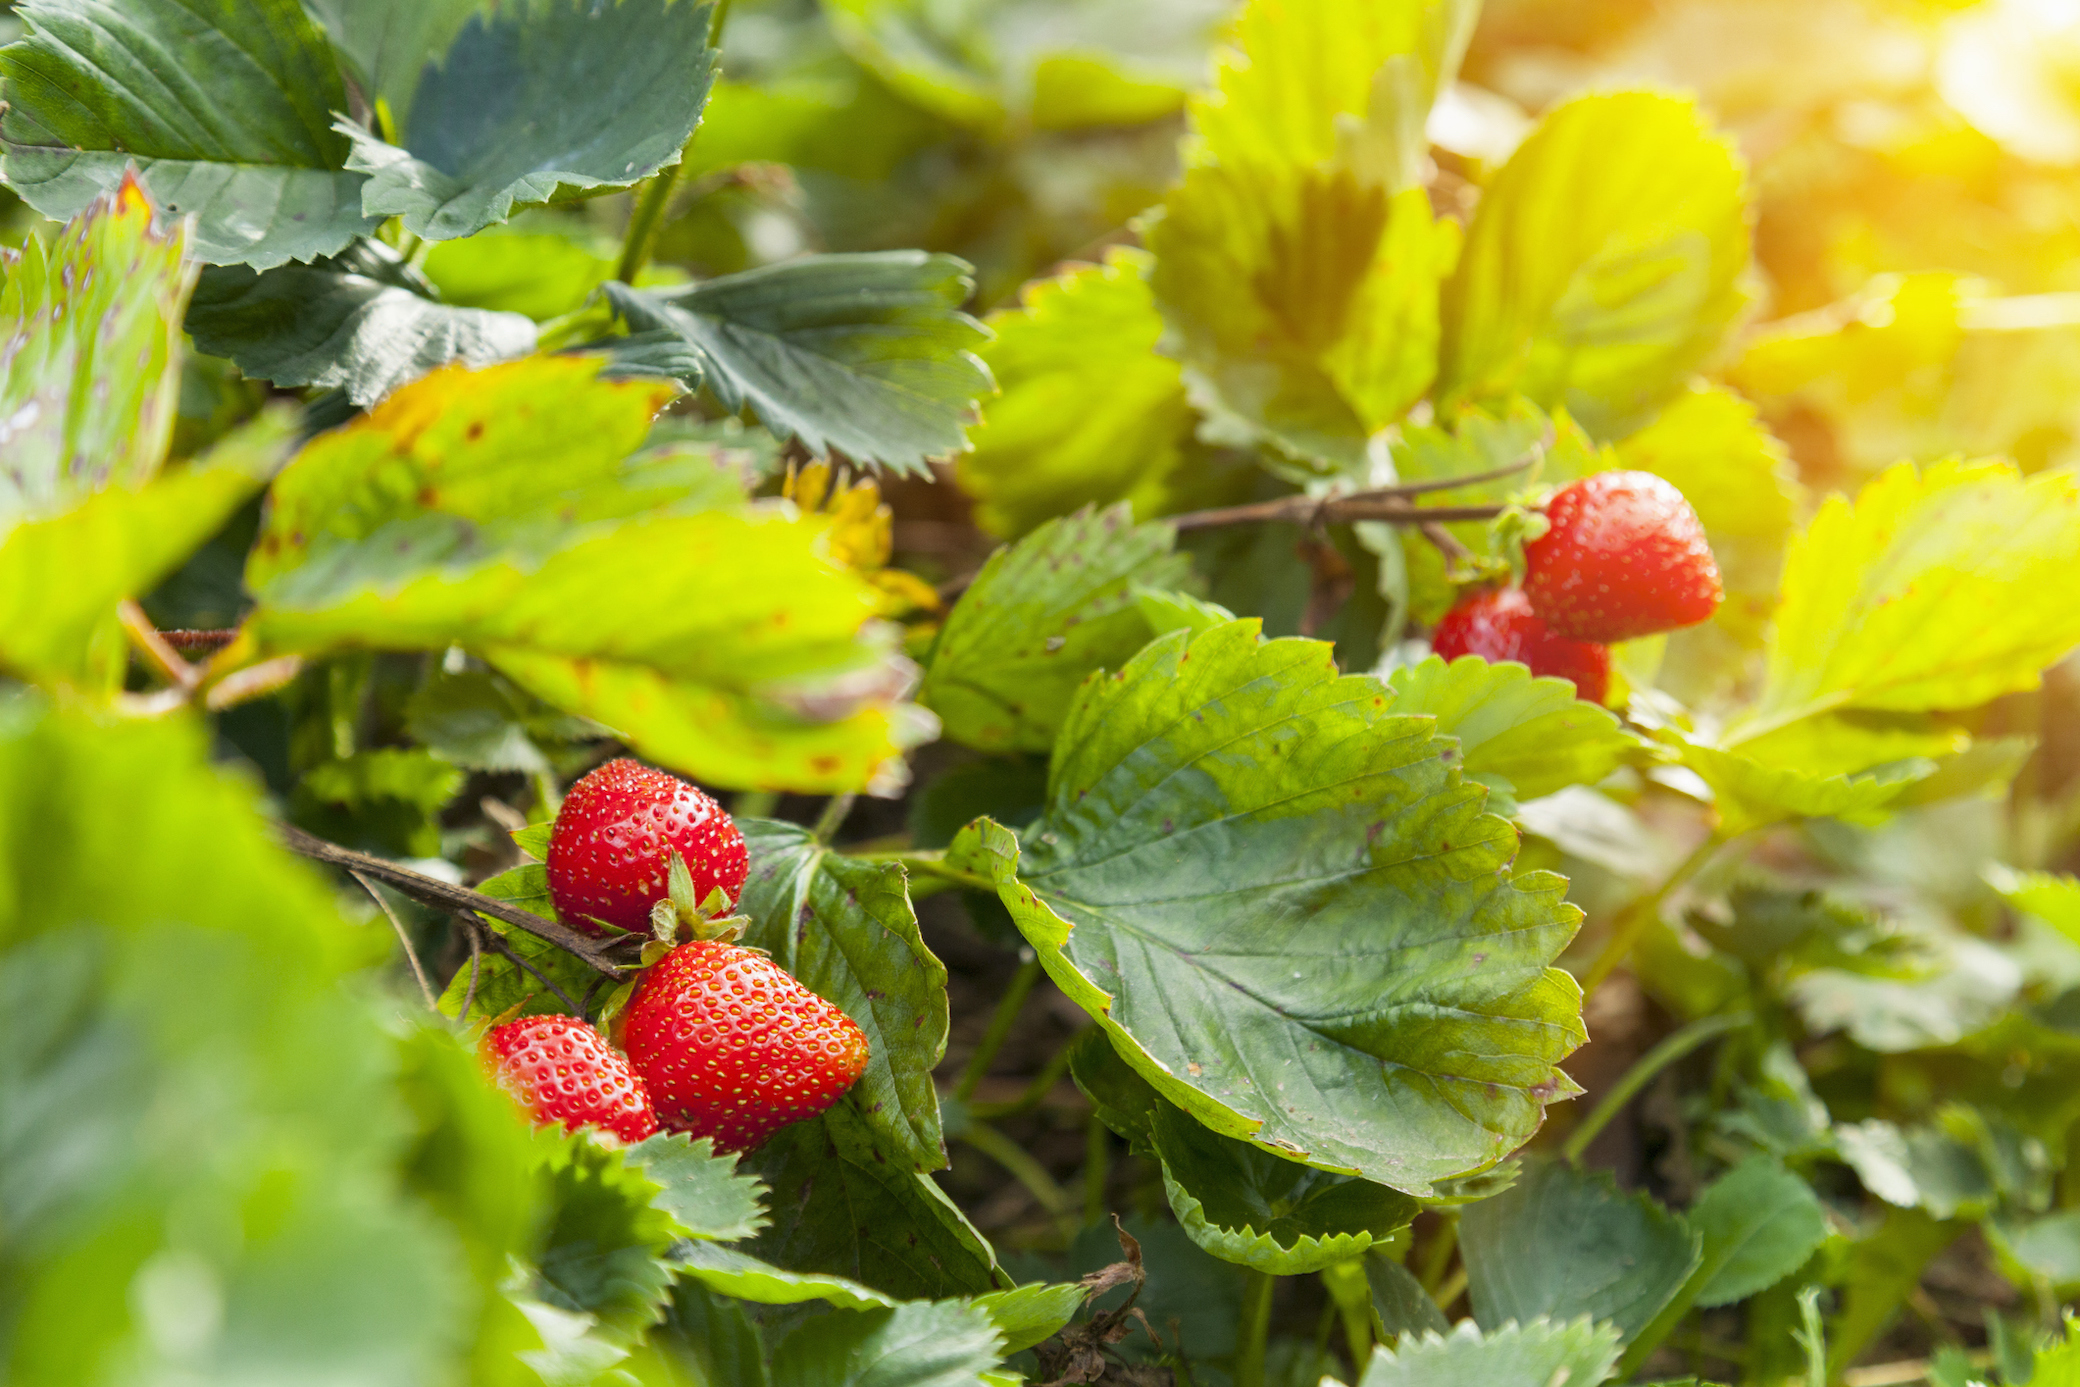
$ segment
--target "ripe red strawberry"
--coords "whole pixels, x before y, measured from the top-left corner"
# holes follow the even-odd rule
[[[863,1073],[870,1053],[866,1036],[843,1011],[800,985],[764,953],[711,938],[682,944],[646,972],[624,1015],[624,1040],[632,1064],[649,1088],[662,1124],[670,1130],[713,1138],[718,1152],[741,1152],[757,1147],[783,1126],[815,1116],[830,1107]]]
[[[564,922],[598,936],[597,920],[635,933],[648,931],[653,904],[667,896],[669,864],[674,850],[686,861],[699,900],[718,887],[734,902],[741,894],[748,870],[746,844],[730,816],[705,792],[671,775],[622,757],[596,768],[573,785],[554,822],[545,866],[554,906]]]
[[[650,1094],[625,1059],[585,1020],[565,1015],[534,1015],[492,1028],[484,1039],[484,1057],[496,1083],[526,1107],[538,1125],[557,1123],[574,1132],[585,1126],[596,1126],[631,1144],[658,1131]]]
[[[1555,634],[1577,640],[1615,642],[1689,626],[1709,619],[1723,598],[1720,576],[1697,514],[1673,484],[1651,474],[1633,471],[1597,473],[1560,489],[1546,506],[1547,533],[1524,547],[1527,567],[1525,590],[1532,608]]]
[[[1600,704],[1606,697],[1611,657],[1606,646],[1556,636],[1533,610],[1523,591],[1507,587],[1464,598],[1441,619],[1432,636],[1433,652],[1449,661],[1464,655],[1478,655],[1491,662],[1511,660],[1526,664],[1534,675],[1559,677],[1573,681],[1579,698]]]

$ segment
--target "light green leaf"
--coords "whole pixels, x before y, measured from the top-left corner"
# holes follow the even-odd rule
[[[1120,667],[1149,640],[1150,629],[1136,602],[1135,585],[1166,586],[1182,581],[1191,569],[1187,557],[1173,553],[1175,533],[1166,523],[1133,524],[1126,505],[1098,513],[1084,513],[1048,522],[1014,545],[995,553],[956,603],[940,634],[917,699],[938,714],[949,737],[982,750],[1049,750],[1078,688],[1094,669]]]
[[[1767,1155],[1748,1158],[1708,1186],[1687,1214],[1687,1221],[1703,1238],[1703,1261],[1698,1271],[1705,1277],[1694,1303],[1705,1308],[1734,1303],[1769,1287],[1798,1270],[1829,1233],[1824,1209],[1808,1184]]]
[[[1604,1381],[1618,1357],[1619,1340],[1614,1326],[1581,1319],[1558,1325],[1543,1319],[1523,1325],[1512,1324],[1486,1332],[1464,1320],[1448,1335],[1428,1334],[1407,1339],[1394,1349],[1377,1348],[1358,1387],[1553,1387],[1556,1383],[1589,1385]]]
[[[1089,1292],[1079,1284],[1054,1284],[1037,1282],[973,1298],[971,1304],[988,1314],[1002,1339],[1001,1352],[1006,1355],[1017,1353],[1053,1336],[1069,1323],[1083,1304]]]
[[[1889,469],[1864,487],[1854,503],[1831,497],[1790,551],[1785,570],[1784,597],[1768,649],[1768,676],[1751,720],[1729,731],[1729,745],[1815,713],[1847,708],[1911,711],[1973,707],[1998,695],[2038,687],[2039,673],[2080,643],[2080,606],[2065,600],[2070,576],[2080,564],[2080,478],[2059,470],[2024,478],[2009,463],[1946,461],[1918,470],[1908,463]]]
[[[1845,1031],[1858,1045],[1882,1053],[1897,1053],[1952,1044],[1993,1024],[2015,998],[2023,982],[2022,968],[2008,952],[1967,932],[1923,928],[1901,941],[1906,957],[1894,969],[1858,971],[1833,967],[1816,968],[1792,979],[1786,993],[1811,1033]]]
[[[1193,421],[1178,364],[1155,351],[1163,326],[1146,279],[1148,255],[1116,247],[1101,266],[1081,265],[1025,286],[1019,306],[992,314],[986,323],[996,336],[977,353],[999,382],[1001,394],[985,403],[971,452],[957,459],[954,472],[961,488],[976,500],[976,523],[994,534],[1014,539],[1047,520],[1086,506],[1128,501],[1139,515],[1162,513],[1178,486]]]
[[[1693,102],[1647,91],[1586,95],[1551,110],[1484,191],[1462,255],[1444,291],[1444,343],[1438,392],[1448,401],[1491,399],[1518,392],[1547,407],[1562,406],[1599,437],[1630,431],[1676,394],[1721,340],[1747,301],[1740,281],[1750,257],[1743,170],[1730,141],[1711,132]]]
[[[869,1287],[835,1275],[789,1272],[732,1248],[721,1247],[711,1242],[694,1242],[674,1251],[673,1264],[680,1274],[718,1293],[757,1304],[790,1305],[820,1300],[843,1309],[890,1308],[898,1303],[895,1299]]]
[[[1701,1238],[1648,1194],[1621,1194],[1608,1172],[1584,1172],[1562,1163],[1539,1163],[1512,1189],[1467,1209],[1460,1217],[1461,1244],[1475,1319],[1490,1332],[1512,1320],[1523,1324],[1541,1316],[1566,1319],[1581,1315],[1615,1324],[1624,1340],[1640,1332],[1676,1293],[1700,1262]]]
[[[152,208],[133,184],[95,201],[46,245],[39,236],[25,238],[20,251],[0,251],[0,450],[0,531],[19,518],[43,518],[68,509],[110,485],[138,488],[157,474],[166,454],[176,415],[180,385],[180,320],[195,274],[184,262],[186,226],[154,233]]]
[[[1195,635],[1237,619],[1236,614],[1224,607],[1180,591],[1151,588],[1137,584],[1134,588],[1135,604],[1154,635],[1166,634],[1172,630],[1187,629]]]
[[[986,1387],[980,1375],[997,1365],[1000,1356],[998,1332],[983,1310],[956,1302],[904,1304],[888,1309],[844,1311],[800,1322],[775,1351],[773,1359],[773,1378],[794,1387]]]
[[[883,1155],[850,1097],[817,1118],[788,1127],[740,1163],[780,1193],[771,1211],[772,1225],[744,1250],[791,1271],[833,1274],[903,1299],[975,1295],[1009,1287],[988,1244],[930,1177],[903,1168]]]
[[[488,917],[479,917],[478,927],[496,932],[510,951],[533,966],[531,970],[487,949],[458,967],[437,1002],[438,1011],[479,1025],[517,1006],[519,1015],[570,1013],[597,987],[604,993],[604,977],[573,954],[533,934]],[[475,889],[556,921],[544,866],[532,862],[479,883]],[[571,1001],[567,1003],[541,981],[544,976]],[[471,1003],[467,1018],[462,1016],[465,1000]]]
[[[825,516],[798,517],[785,502],[745,503],[732,476],[703,454],[674,452],[631,458],[672,387],[598,382],[596,359],[536,358],[474,373],[451,367],[397,392],[367,417],[317,438],[275,481],[272,506],[247,568],[247,584],[260,600],[234,658],[368,646],[439,649],[460,644],[537,697],[610,727],[644,755],[713,783],[853,790],[900,775],[899,748],[923,730],[914,712],[896,702],[909,677],[886,628],[870,624],[877,598],[867,584],[824,554]]]
[[[518,314],[450,307],[434,300],[424,280],[381,242],[360,240],[338,256],[307,264],[284,265],[259,273],[243,266],[212,268],[202,276],[185,322],[199,350],[234,361],[247,376],[285,386],[337,387],[354,405],[367,406],[402,384],[454,359],[478,366],[531,352],[537,343],[534,323]]]
[[[2053,1169],[2040,1141],[1961,1102],[1950,1102],[1937,1111],[1933,1121],[1904,1127],[1877,1118],[1834,1128],[1839,1157],[1853,1168],[1869,1193],[1899,1208],[1919,1208],[1938,1219],[1981,1219],[1999,1206],[2016,1211],[2042,1211],[2050,1202]]]
[[[347,166],[371,175],[362,191],[363,208],[372,216],[400,216],[407,230],[432,242],[466,237],[509,218],[515,205],[545,203],[561,191],[627,187],[676,162],[697,124],[714,72],[715,52],[707,46],[711,8],[694,0],[618,0],[598,6],[575,0],[530,0],[471,17],[438,64],[420,76],[400,146],[343,117],[334,126],[353,143]]]
[[[1512,799],[1538,798],[1570,785],[1595,783],[1617,767],[1627,754],[1643,745],[1606,709],[1577,699],[1568,680],[1532,677],[1525,667],[1514,663],[1491,665],[1477,656],[1465,656],[1448,664],[1435,655],[1419,664],[1390,671],[1385,680],[1395,691],[1394,712],[1434,717],[1436,734],[1459,740],[1462,774]]]
[[[692,1140],[683,1134],[660,1132],[628,1148],[628,1160],[640,1166],[662,1189],[651,1203],[676,1219],[678,1235],[702,1242],[733,1241],[754,1236],[765,1223],[762,1205],[763,1186],[754,1178],[737,1172],[735,1157],[715,1155],[711,1139]]]
[[[801,984],[841,1008],[864,1030],[869,1042],[869,1065],[850,1093],[883,1152],[921,1172],[946,1165],[932,1072],[944,1056],[948,1024],[946,969],[923,942],[899,864],[851,859],[831,852],[801,828],[768,820],[741,819],[753,866],[739,908],[752,918],[743,942],[766,951]]]
[[[1685,741],[1679,747],[1684,762],[1711,786],[1722,832],[1731,834],[1796,818],[1834,817],[1862,823],[1874,822],[1906,789],[1935,773],[1937,763],[1922,757],[1905,758],[1850,775],[1766,763],[1756,757]]]
[[[749,406],[772,434],[797,440],[819,458],[835,451],[851,460],[923,475],[928,459],[965,448],[964,422],[992,387],[988,371],[972,352],[988,331],[958,308],[972,287],[968,265],[952,256],[898,251],[813,256],[709,280],[682,290],[636,290],[612,282],[605,288],[610,304],[637,334],[660,331],[676,334],[699,361],[703,373],[689,385],[705,385],[733,412]]]
[[[293,0],[125,0],[117,24],[98,0],[33,0],[15,11],[30,23],[29,34],[0,52],[0,177],[36,209],[61,221],[79,214],[99,195],[115,191],[133,164],[154,202],[166,215],[197,218],[188,251],[209,263],[271,266],[335,253],[377,224],[361,207],[361,175],[343,170],[348,145],[331,130],[332,114],[347,104],[337,65],[322,33]]]
[[[446,54],[469,17],[492,8],[487,0],[303,0],[304,8],[325,28],[347,69],[373,103],[381,101],[395,124],[407,128],[424,67]]]
[[[1988,882],[2010,906],[2044,921],[2080,944],[2080,877],[2044,872],[2018,872],[1999,864],[1993,864],[1985,871]]]
[[[22,677],[105,693],[114,689],[126,652],[115,620],[118,602],[147,594],[176,569],[262,487],[289,450],[295,433],[294,411],[279,409],[267,412],[218,443],[210,452],[139,487],[117,486],[90,496],[74,509],[0,530],[0,666]]]
[[[598,286],[613,276],[616,265],[608,247],[584,238],[545,233],[525,233],[507,228],[484,233],[464,240],[435,243],[424,257],[423,272],[444,303],[504,313],[518,313],[539,321],[577,311]]]
[[[1484,790],[1462,782],[1423,722],[1389,713],[1390,690],[1368,677],[1339,677],[1327,645],[1301,640],[1260,641],[1255,622],[1236,622],[1191,638],[1181,630],[1154,641],[1117,674],[1086,684],[1071,709],[1053,753],[1047,811],[1021,841],[986,819],[964,832],[948,859],[987,876],[1056,983],[1101,1024],[1122,1056],[1165,1097],[1214,1130],[1295,1160],[1427,1196],[1436,1181],[1492,1165],[1536,1130],[1546,1103],[1576,1091],[1556,1064],[1582,1040],[1576,985],[1549,963],[1577,926],[1557,876],[1507,874],[1517,839],[1505,821],[1480,813]]]

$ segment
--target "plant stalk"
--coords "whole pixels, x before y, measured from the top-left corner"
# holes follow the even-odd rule
[[[1671,1033],[1634,1063],[1563,1143],[1562,1154],[1569,1163],[1579,1167],[1583,1153],[1611,1120],[1662,1070],[1714,1038],[1747,1025],[1752,1018],[1745,1010],[1700,1018]]]
[[[1110,1173],[1110,1133],[1094,1109],[1089,1116],[1086,1137],[1086,1158],[1084,1170],[1084,1226],[1089,1227],[1101,1224],[1105,1216]]]
[[[1242,1315],[1233,1374],[1234,1387],[1264,1387],[1269,1329],[1275,1280],[1270,1274],[1252,1269],[1247,1274],[1243,1296]]]
[[[1078,1229],[1074,1204],[1071,1198],[1032,1155],[998,1129],[978,1121],[971,1121],[956,1137],[997,1163],[1026,1189],[1056,1222],[1066,1242],[1073,1241]]]
[[[994,1012],[981,1040],[969,1059],[956,1085],[955,1095],[963,1104],[969,1101],[1010,1032],[1041,971],[1039,961],[1035,956],[1022,963]]]
[[[1695,875],[1730,838],[1715,832],[1702,843],[1650,894],[1633,903],[1622,912],[1605,944],[1579,981],[1584,995],[1592,993],[1629,954],[1659,914],[1660,908],[1673,892]]]

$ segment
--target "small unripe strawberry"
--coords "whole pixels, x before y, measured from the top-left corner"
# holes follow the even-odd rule
[[[1464,598],[1441,620],[1432,635],[1432,651],[1448,661],[1474,654],[1492,662],[1517,661],[1526,665],[1534,675],[1559,677],[1574,682],[1578,698],[1601,704],[1607,694],[1611,655],[1604,645],[1558,637],[1533,610],[1523,591],[1506,587]]]
[[[1680,491],[1662,478],[1638,471],[1610,471],[1592,475],[1558,490],[1545,509],[1548,531],[1524,547],[1527,575],[1523,587],[1532,607],[1553,633],[1576,640],[1616,642],[1690,626],[1710,619],[1723,597],[1720,576],[1700,520]]]
[[[745,840],[728,814],[705,792],[671,775],[622,757],[600,766],[573,785],[554,822],[545,862],[555,912],[570,926],[597,935],[599,921],[632,932],[648,931],[653,906],[668,895],[669,863],[674,851],[685,861],[699,899],[719,888],[733,903],[740,895],[749,870]]]
[[[658,1130],[649,1093],[628,1062],[585,1020],[565,1015],[535,1015],[494,1027],[484,1038],[484,1058],[495,1082],[528,1109],[538,1126],[559,1123],[572,1132],[588,1126],[600,1128],[631,1144],[642,1140]]]
[[[649,1088],[661,1124],[671,1130],[713,1138],[717,1152],[741,1152],[757,1147],[782,1127],[826,1111],[864,1072],[870,1052],[866,1036],[843,1011],[800,985],[763,952],[712,938],[680,944],[645,973],[625,1012],[623,1036],[632,1065]]]

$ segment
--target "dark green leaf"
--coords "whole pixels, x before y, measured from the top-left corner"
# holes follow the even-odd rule
[[[923,943],[900,865],[851,859],[831,852],[800,828],[770,820],[741,820],[753,864],[740,907],[752,920],[743,942],[762,949],[806,987],[840,1007],[864,1029],[870,1045],[870,1064],[850,1094],[884,1154],[923,1172],[946,1164],[932,1072],[944,1055],[948,1023],[945,968]]]
[[[701,362],[703,383],[732,411],[749,406],[774,435],[797,439],[817,457],[836,451],[851,460],[923,475],[927,460],[965,447],[963,422],[992,387],[988,371],[972,353],[987,331],[958,308],[971,290],[969,267],[951,256],[904,251],[815,256],[714,279],[680,290],[639,290],[611,282],[605,289],[617,313],[639,334],[668,329],[681,338]]]
[[[322,837],[375,847],[398,855],[437,857],[440,847],[438,812],[460,792],[465,778],[460,770],[422,750],[393,747],[361,752],[344,759],[323,761],[304,774],[296,788],[292,805],[297,821]]]
[[[509,218],[515,205],[546,203],[560,191],[626,187],[677,161],[697,123],[713,77],[714,51],[707,46],[710,8],[693,0],[620,0],[600,5],[571,0],[530,0],[470,17],[442,59],[421,74],[399,147],[344,118],[335,127],[354,142],[348,166],[371,175],[361,196],[370,215],[398,215],[412,233],[436,241],[465,237]]]
[[[804,1321],[781,1344],[773,1356],[773,1378],[792,1387],[985,1387],[980,1376],[999,1362],[999,1337],[985,1311],[955,1302],[900,1305],[891,1309],[839,1312]]]
[[[1808,1184],[1769,1156],[1756,1156],[1744,1162],[1709,1185],[1687,1215],[1687,1222],[1703,1237],[1703,1271],[1706,1277],[1695,1303],[1707,1308],[1742,1300],[1796,1272],[1828,1234],[1825,1212]]]
[[[1284,1156],[1426,1196],[1436,1181],[1492,1165],[1536,1130],[1546,1102],[1575,1091],[1556,1063],[1581,1042],[1578,988],[1549,964],[1577,926],[1558,877],[1508,874],[1517,839],[1505,821],[1480,813],[1484,790],[1461,782],[1425,721],[1391,714],[1389,689],[1366,677],[1339,677],[1327,646],[1303,640],[1260,641],[1254,622],[1234,622],[1191,639],[1181,630],[1154,641],[1117,674],[1086,684],[1071,709],[1052,757],[1048,811],[1022,841],[986,819],[963,834],[948,859],[988,877],[1057,984],[1099,1021],[1121,1053],[1158,1091],[1212,1129]]]
[[[303,0],[304,8],[326,29],[343,63],[373,104],[381,100],[394,123],[405,124],[425,66],[446,52],[471,14],[490,9],[490,0]]]
[[[682,1134],[660,1132],[629,1148],[628,1161],[641,1166],[663,1189],[651,1202],[676,1218],[680,1237],[727,1242],[754,1236],[764,1222],[761,1198],[764,1189],[755,1178],[737,1173],[735,1158],[715,1155],[709,1138],[694,1141]]]
[[[1450,1325],[1434,1299],[1405,1267],[1375,1252],[1363,1259],[1376,1328],[1381,1333],[1395,1337],[1434,1334],[1441,1336],[1449,1332]]]
[[[652,1332],[649,1340],[675,1360],[691,1365],[693,1382],[708,1387],[767,1387],[769,1380],[763,1345],[740,1305],[712,1292],[695,1280],[682,1276],[676,1285],[664,1324]]]
[[[406,725],[415,740],[446,761],[475,769],[540,774],[551,767],[541,743],[588,740],[604,735],[604,729],[555,712],[491,672],[472,669],[459,673],[435,672],[412,696],[406,706]],[[520,845],[539,859],[527,844]]]
[[[1052,746],[1077,689],[1095,668],[1120,668],[1150,637],[1149,625],[1136,602],[1135,585],[1166,586],[1180,581],[1189,571],[1189,559],[1174,553],[1174,529],[1160,522],[1135,526],[1127,506],[1047,522],[1017,543],[993,555],[948,615],[917,697],[939,714],[948,736],[981,749],[1046,752]]]
[[[1484,1331],[1463,1320],[1449,1335],[1426,1335],[1406,1340],[1394,1349],[1377,1349],[1358,1387],[1556,1387],[1556,1383],[1592,1385],[1604,1381],[1618,1355],[1618,1337],[1613,1326],[1582,1319],[1559,1325],[1545,1320]]]
[[[132,163],[161,211],[197,219],[190,251],[208,263],[269,266],[336,253],[379,220],[362,208],[362,175],[344,170],[348,144],[331,129],[334,112],[346,108],[345,89],[324,35],[293,0],[124,0],[117,24],[97,0],[32,0],[15,11],[30,22],[30,34],[0,52],[0,176],[39,212],[62,220],[80,213],[97,195],[115,190]]]
[[[774,1194],[772,1225],[745,1249],[754,1255],[794,1271],[831,1273],[905,1299],[979,1294],[1003,1288],[992,1250],[930,1177],[902,1168],[881,1155],[865,1122],[847,1098],[819,1118],[787,1128],[743,1161],[744,1168],[763,1177]]]
[[[1559,1163],[1542,1163],[1529,1170],[1515,1188],[1466,1210],[1461,1217],[1461,1245],[1475,1319],[1490,1330],[1513,1320],[1523,1324],[1541,1316],[1567,1320],[1579,1314],[1614,1323],[1627,1340],[1644,1328],[1676,1293],[1699,1263],[1701,1239],[1678,1217],[1644,1194],[1620,1194],[1609,1172],[1586,1173]]]
[[[353,404],[368,406],[402,384],[454,359],[478,366],[534,350],[535,324],[518,314],[449,307],[432,299],[423,280],[382,243],[363,239],[338,256],[307,264],[286,265],[259,272],[243,266],[214,268],[203,274],[185,323],[200,350],[233,360],[246,375],[284,386],[338,388]]]
[[[621,1335],[633,1335],[657,1319],[671,1288],[672,1272],[665,1260],[679,1225],[660,1184],[631,1151],[609,1149],[587,1137],[549,1128],[536,1133],[551,1189],[553,1211],[537,1261],[533,1291],[550,1305],[594,1315],[602,1326]]]

